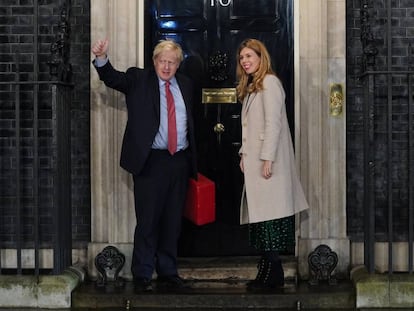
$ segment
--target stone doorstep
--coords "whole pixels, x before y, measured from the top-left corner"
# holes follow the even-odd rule
[[[180,258],[178,263],[179,269],[179,275],[186,280],[196,280],[195,287],[232,287],[245,286],[246,281],[254,279],[257,274],[257,263],[259,259],[258,257],[220,257],[216,258]],[[282,260],[285,276],[285,283],[296,284],[297,278],[297,266],[295,257],[283,257]]]
[[[156,289],[153,293],[134,294],[132,282],[127,282],[123,288],[116,288],[113,282],[109,282],[105,288],[96,288],[94,282],[85,282],[80,288],[76,289],[72,296],[72,308],[81,310],[91,308],[127,308],[145,310],[198,309],[221,310],[225,308],[243,310],[249,309],[286,310],[296,309],[298,304],[303,308],[316,310],[353,309],[355,305],[355,299],[354,290],[350,282],[342,282],[334,287],[323,283],[317,286],[311,286],[306,282],[297,283],[296,270],[296,257],[284,257],[282,260],[285,272],[285,286],[280,289],[276,289],[263,292],[246,292],[246,281],[256,278],[258,257],[236,257],[226,258],[220,257],[218,258],[179,258],[179,272],[180,276],[191,282],[191,289],[178,293],[163,292]]]
[[[125,289],[123,294],[115,294],[107,293],[99,295],[91,293],[87,295],[82,296],[80,292],[75,294],[73,298],[73,308],[76,310],[87,310],[99,308],[107,308],[111,310],[119,310],[129,308],[133,310],[218,310],[252,310],[256,309],[265,310],[325,310],[329,311],[341,309],[354,310],[355,301],[351,294],[352,290],[349,286],[346,292],[325,294],[316,292],[312,293],[302,293],[288,292],[284,289],[266,293],[250,293],[240,290],[232,290],[228,289],[221,291],[216,290],[212,291],[203,290],[195,291],[192,293],[165,294],[161,293],[141,294],[134,294],[130,288]]]
[[[285,293],[294,293],[296,288],[296,257],[283,257],[282,262],[285,272],[285,287],[269,295],[257,295],[246,292],[246,282],[255,278],[257,273],[257,264],[259,257],[250,256],[242,257],[178,258],[179,275],[191,284],[191,289],[177,295],[155,291],[154,293],[136,295],[133,291],[132,282],[126,282],[125,288],[119,289],[115,288],[113,283],[109,282],[108,286],[104,289],[97,289],[92,282],[87,282],[74,292],[72,299],[73,308],[114,308],[128,305],[132,308],[179,308],[207,308],[237,307],[241,308],[262,307],[268,308],[275,304],[275,300],[280,301],[278,305],[291,308],[297,302],[292,300],[292,295],[286,298]],[[156,274],[152,277],[156,279]]]
[[[238,256],[236,257],[182,257],[178,258],[178,272],[180,277],[190,281],[195,281],[196,286],[201,287],[205,286],[208,287],[221,286],[230,287],[241,285],[244,286],[246,281],[255,279],[258,271],[257,265],[260,257],[252,256]],[[284,268],[285,282],[295,284],[297,280],[297,265],[295,256],[282,256],[282,264]],[[129,273],[119,275],[127,281],[132,281],[132,275]],[[155,271],[152,277],[154,280],[158,277]],[[98,277],[94,276],[89,279],[94,282]],[[113,274],[107,276],[113,280]]]
[[[408,308],[413,311],[414,305],[414,275],[405,273],[393,273],[392,275],[375,273],[373,274],[369,274],[365,266],[359,266],[351,269],[351,280],[353,281],[356,292],[356,308]]]
[[[250,309],[271,310],[325,310],[329,311],[336,310],[354,310],[355,302],[354,289],[349,281],[343,281],[334,286],[323,284],[316,286],[311,286],[306,282],[299,282],[298,286],[286,285],[282,288],[265,291],[248,292],[245,287],[230,287],[214,288],[206,286],[202,287],[194,286],[187,290],[176,293],[159,291],[155,288],[155,292],[135,294],[132,283],[128,281],[122,289],[116,289],[110,283],[106,288],[97,289],[92,282],[86,282],[72,294],[72,309],[77,310],[85,310],[104,308],[119,310],[123,308],[137,310],[176,310],[180,309],[197,310],[221,310],[226,309],[246,310]]]

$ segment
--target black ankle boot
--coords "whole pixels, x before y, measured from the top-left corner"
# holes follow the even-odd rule
[[[255,280],[251,281],[247,283],[247,288],[251,290],[256,290],[271,289],[284,286],[284,272],[283,268],[282,263],[276,251],[267,251],[262,257],[259,262],[258,267],[258,273]]]
[[[261,257],[257,265],[258,272],[255,279],[248,282],[247,283],[246,285],[248,289],[255,289],[263,287],[264,283],[263,284],[264,277],[265,279],[266,272],[268,269],[269,262],[265,257]]]
[[[276,260],[270,261],[269,262],[267,266],[268,268],[263,279],[263,284],[265,288],[272,288],[283,287],[284,285],[284,273],[282,263],[280,259]]]

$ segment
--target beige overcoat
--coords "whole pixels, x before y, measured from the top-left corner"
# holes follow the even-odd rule
[[[241,121],[242,125],[242,145],[239,152],[243,157],[245,183],[242,195],[240,219],[241,224],[261,222],[290,216],[309,207],[304,195],[303,190],[297,175],[292,141],[286,114],[284,89],[279,79],[275,76],[268,74],[264,80],[264,89],[245,98],[242,105]],[[265,179],[262,175],[263,160],[273,160],[272,175],[269,179]]]

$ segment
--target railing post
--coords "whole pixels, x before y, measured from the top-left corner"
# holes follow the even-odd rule
[[[407,73],[408,93],[408,251],[409,255],[408,262],[408,270],[411,275],[413,272],[413,251],[414,229],[414,166],[413,168],[414,160],[414,143],[413,139],[414,133],[413,134],[414,129],[413,106],[413,90],[412,92],[413,77],[414,73]],[[410,43],[409,48],[409,56],[410,64],[409,68],[412,72],[413,68],[413,48]]]
[[[72,238],[71,221],[72,217],[71,210],[71,139],[70,112],[71,96],[70,87],[64,85],[52,84],[52,104],[55,135],[54,136],[55,142],[56,158],[54,180],[54,193],[55,211],[54,218],[56,237],[54,245],[54,273],[59,274],[66,268],[72,264]]]
[[[375,221],[374,198],[374,179],[375,165],[373,157],[374,137],[374,101],[375,75],[369,74],[369,70],[373,69],[375,64],[375,57],[378,53],[378,49],[376,48],[369,20],[369,13],[368,0],[361,0],[361,39],[363,50],[363,73],[361,77],[365,83],[364,94],[363,116],[364,132],[364,150],[363,154],[364,162],[364,263],[370,273],[374,273],[375,261]]]
[[[375,225],[374,186],[375,164],[373,157],[374,139],[374,111],[373,107],[374,97],[374,89],[375,79],[374,75],[367,75],[364,80],[366,85],[365,92],[364,117],[364,196],[364,262],[370,274],[374,272],[375,262]]]
[[[22,258],[21,254],[22,250],[21,231],[22,233],[21,224],[22,198],[21,197],[21,187],[20,168],[21,162],[20,147],[21,133],[20,128],[21,124],[20,119],[20,84],[18,83],[20,80],[20,55],[17,49],[15,56],[16,65],[16,69],[15,80],[17,83],[15,87],[15,99],[16,103],[15,108],[15,149],[16,165],[15,172],[16,188],[15,192],[16,202],[16,249],[17,271],[20,275],[22,272]]]
[[[393,108],[392,110],[393,102],[392,95],[393,97],[392,72],[392,38],[391,40],[392,32],[392,11],[391,0],[388,0],[387,5],[387,76],[387,184],[388,226],[387,224],[388,232],[388,273],[391,274],[393,270],[393,233],[394,229],[393,222],[393,188],[392,171],[393,167],[392,163],[393,145]]]

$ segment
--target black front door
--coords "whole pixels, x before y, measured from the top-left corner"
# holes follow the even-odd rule
[[[146,0],[145,42],[146,65],[151,66],[152,49],[160,39],[171,38],[182,45],[186,58],[179,69],[194,80],[199,101],[196,105],[195,112],[199,172],[213,180],[216,186],[216,222],[202,226],[196,226],[184,220],[179,250],[179,256],[206,256],[251,255],[257,253],[248,244],[248,227],[239,225],[239,214],[240,200],[244,176],[240,173],[238,151],[240,147],[241,128],[240,123],[241,103],[202,103],[202,89],[223,88],[235,88],[236,50],[241,41],[247,38],[256,38],[265,43],[271,55],[274,69],[283,82],[286,90],[288,118],[293,121],[293,35],[292,0]]]

